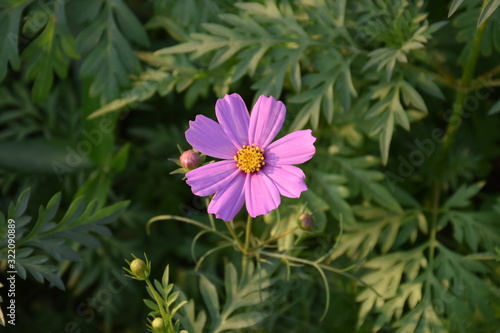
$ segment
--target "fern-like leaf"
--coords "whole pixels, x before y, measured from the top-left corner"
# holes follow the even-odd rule
[[[52,87],[54,79],[54,71],[61,79],[66,77],[70,58],[75,59],[79,57],[75,51],[75,41],[67,25],[65,14],[65,7],[64,2],[56,1],[54,4],[54,10],[52,15],[48,20],[47,24],[39,36],[27,46],[21,57],[27,64],[27,77],[34,80],[32,92],[32,97],[35,102],[39,102],[47,96]]]
[[[59,288],[64,290],[64,285],[60,277],[57,273],[57,266],[53,265],[54,260],[57,264],[64,259],[76,261],[80,259],[79,255],[70,247],[73,241],[89,247],[98,247],[100,243],[94,234],[110,236],[110,231],[105,225],[115,220],[128,205],[128,202],[121,202],[98,210],[96,200],[86,205],[83,197],[75,199],[59,222],[55,222],[59,209],[61,197],[59,193],[53,196],[46,207],[41,206],[38,213],[38,218],[34,224],[30,224],[31,217],[24,214],[29,203],[30,189],[26,189],[19,197],[16,203],[11,203],[9,207],[8,218],[15,220],[16,236],[16,269],[20,277],[25,279],[27,270],[40,283],[47,280]],[[7,259],[7,238],[0,240],[0,259]]]
[[[82,21],[91,23],[78,35],[76,43],[80,46],[79,51],[85,56],[80,71],[81,77],[93,77],[94,80],[90,88],[90,94],[94,97],[100,96],[101,104],[109,102],[118,97],[120,88],[128,85],[130,81],[128,74],[137,74],[140,70],[139,62],[128,40],[128,39],[145,47],[148,43],[148,39],[144,29],[132,12],[122,0],[78,0],[74,5],[79,11]]]
[[[18,45],[20,41],[20,33],[19,29],[21,16],[24,10],[33,0],[16,1],[8,0],[2,0],[0,3],[0,49],[2,50],[0,53],[0,83],[4,79],[7,73],[9,63],[14,70],[19,70],[20,66],[20,62],[18,49]]]

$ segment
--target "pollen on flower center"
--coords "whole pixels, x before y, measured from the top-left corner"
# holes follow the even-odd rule
[[[263,165],[265,165],[264,158],[264,149],[260,148],[254,144],[250,145],[243,145],[241,149],[239,149],[237,153],[234,157],[234,160],[237,161],[237,167],[246,173],[253,173],[260,170]]]

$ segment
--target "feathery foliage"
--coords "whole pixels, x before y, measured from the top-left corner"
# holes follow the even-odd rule
[[[493,332],[499,328],[500,192],[500,117],[500,0],[411,1],[407,0],[185,0],[0,0],[0,272],[9,270],[8,220],[15,220],[16,309],[21,332],[37,327],[43,331],[142,332],[145,326],[154,332],[232,332],[236,331],[343,332]],[[283,198],[280,207],[260,219],[247,219],[242,212],[230,223],[221,222],[207,212],[208,199],[194,197],[180,175],[189,171],[182,167],[170,176],[179,152],[189,149],[183,134],[197,114],[212,115],[216,99],[237,91],[250,106],[261,94],[282,100],[288,109],[282,134],[311,127],[315,140],[316,156],[302,166],[309,189],[298,198]],[[125,278],[119,266],[123,258],[136,251],[147,253],[155,264],[145,286]],[[10,282],[1,280],[0,323],[9,326]],[[45,280],[65,293],[48,290]],[[166,266],[162,276],[154,269]],[[29,323],[20,313],[30,314]],[[34,202],[48,203],[37,208]]]

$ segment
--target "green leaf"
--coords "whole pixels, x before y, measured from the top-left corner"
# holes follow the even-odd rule
[[[26,189],[19,197],[16,204],[11,203],[9,207],[9,214],[16,222],[16,260],[16,268],[20,277],[25,279],[28,271],[39,283],[47,280],[59,288],[64,290],[64,286],[58,274],[56,274],[57,269],[46,254],[49,254],[57,263],[64,259],[75,261],[80,259],[79,255],[70,247],[72,241],[91,247],[99,246],[99,240],[92,234],[98,234],[110,237],[110,231],[105,225],[115,220],[126,207],[129,202],[120,202],[108,207],[98,209],[95,200],[85,207],[84,197],[77,198],[71,204],[59,223],[52,221],[57,215],[61,199],[59,192],[52,197],[46,207],[40,207],[38,218],[33,226],[29,225],[31,217],[23,215],[29,203],[29,189]],[[7,251],[7,239],[0,239],[0,257],[6,256]]]
[[[392,112],[389,112],[385,118],[384,125],[379,137],[379,143],[382,161],[383,164],[386,165],[388,160],[390,146],[394,129],[394,116]]]
[[[121,30],[126,37],[144,47],[149,46],[148,36],[142,24],[127,5],[123,1],[119,1],[115,0],[113,3],[112,8],[114,11],[114,16]]]
[[[177,299],[179,295],[179,291],[176,291],[168,295],[168,297],[166,301],[166,305],[170,307]]]
[[[218,329],[218,332],[229,330],[240,330],[245,328],[252,327],[258,324],[262,321],[262,313],[256,311],[254,312],[248,312],[235,315],[232,316],[228,319],[223,322]]]
[[[191,333],[203,333],[206,321],[206,314],[203,310],[199,312],[198,316],[196,316],[194,300],[189,300],[179,311],[178,313],[182,327],[187,330]],[[184,296],[181,292],[180,297],[181,301],[187,301]]]
[[[475,34],[477,29],[478,19],[482,14],[486,17],[493,7],[489,7],[488,11],[481,11],[481,3],[487,4],[485,2],[474,0],[464,2],[467,10],[458,14],[454,22],[458,29],[456,37],[458,41],[465,43],[463,47],[458,60],[461,65],[465,65],[467,57],[470,52],[474,39]],[[497,53],[500,49],[500,45],[499,32],[496,12],[489,17],[492,22],[484,27],[484,33],[481,45],[481,53],[485,56],[491,56],[496,51]],[[492,0],[487,3],[497,6],[497,5],[493,3],[498,1]]]
[[[31,238],[34,234],[36,234],[41,227],[48,223],[53,219],[57,212],[59,207],[61,196],[60,192],[54,195],[51,199],[47,205],[46,209],[40,207],[39,211],[38,218],[35,224],[28,235],[25,235],[27,239]]]
[[[130,81],[129,74],[138,74],[140,70],[140,64],[127,38],[144,45],[149,44],[144,29],[122,0],[116,0],[111,2],[102,0],[77,0],[76,6],[81,2],[90,4],[86,6],[81,6],[82,14],[86,21],[92,21],[78,36],[76,41],[81,53],[85,55],[80,71],[80,75],[85,78],[90,77],[94,78],[90,91],[91,97],[100,96],[101,105],[107,103],[119,96],[120,88],[129,85]],[[102,8],[99,12],[92,8]]]
[[[496,102],[495,103],[490,110],[489,109],[488,115],[490,115],[500,112],[500,99]]]
[[[134,104],[135,103],[147,100],[157,92],[163,96],[172,91],[176,82],[176,78],[166,73],[159,71],[147,70],[149,71],[143,72],[133,88],[123,93],[120,98],[116,99],[109,103],[104,105],[90,114],[88,117],[89,120],[120,110]]]
[[[256,270],[251,260],[247,267],[246,274],[238,278],[237,271],[233,264],[226,262],[225,267],[225,275],[224,284],[226,297],[222,311],[219,302],[219,297],[215,285],[204,276],[200,276],[200,291],[210,316],[211,327],[209,331],[214,333],[234,329],[242,329],[251,327],[261,321],[266,314],[257,311],[260,304],[268,300],[271,295],[267,290],[272,284],[270,279],[268,270],[264,269]],[[202,332],[206,319],[205,313],[201,312],[196,319],[193,302],[186,302],[184,294],[178,293],[180,302],[183,306],[178,313],[182,326],[192,332]]]
[[[173,38],[178,41],[185,41],[187,38],[187,33],[180,24],[179,24],[174,20],[168,17],[162,16],[157,15],[152,18],[145,24],[145,28],[148,29],[162,28],[166,30],[169,35]]]
[[[384,175],[381,173],[376,171],[364,170],[367,168],[378,164],[380,161],[372,156],[367,156],[355,158],[346,158],[338,156],[333,156],[332,159],[341,169],[342,174],[346,176],[351,195],[357,195],[360,191],[366,201],[373,200],[380,205],[389,209],[395,212],[402,212],[402,208],[392,194],[383,186],[377,182],[384,180]]]
[[[26,278],[26,271],[30,272],[33,277],[40,283],[42,283],[46,280],[54,285],[61,290],[65,290],[65,287],[59,275],[56,273],[57,269],[55,266],[47,264],[48,257],[41,255],[32,255],[32,250],[30,249],[23,248],[16,251],[16,268],[20,277],[24,279]]]
[[[336,49],[330,48],[328,53],[323,54],[317,61],[317,66],[322,69],[320,73],[313,73],[305,75],[303,79],[304,85],[308,88],[287,100],[292,103],[302,103],[303,105],[291,126],[291,131],[299,130],[305,127],[306,124],[309,120],[313,129],[317,129],[319,125],[321,110],[323,113],[329,125],[332,121],[336,108],[340,108],[340,103],[335,101],[335,96],[338,94],[345,112],[349,110],[351,102],[351,98],[357,95],[351,81],[351,73],[350,62],[343,57]]]
[[[228,91],[230,83],[238,80],[246,74],[253,77],[256,72],[259,77],[251,87],[257,90],[256,95],[273,95],[276,99],[280,96],[287,73],[293,86],[299,91],[302,84],[300,62],[305,50],[309,45],[309,36],[297,21],[292,13],[282,13],[283,8],[279,8],[274,4],[269,2],[264,5],[253,6],[253,4],[239,3],[240,15],[225,13],[220,15],[221,24],[211,23],[203,23],[202,26],[207,33],[192,33],[186,42],[159,50],[155,54],[161,56],[183,53],[191,53],[191,59],[200,59],[204,56],[210,60],[208,67],[211,72],[226,63],[226,69],[236,63],[221,81],[221,86],[213,88],[217,94],[222,96]],[[262,21],[259,14],[263,8],[267,8],[266,14],[273,13],[273,19],[268,21]],[[197,84],[191,79],[185,81],[185,86]],[[231,76],[231,81],[228,80],[227,75]],[[289,42],[292,38],[296,43]],[[185,90],[184,86],[178,90]],[[255,10],[258,6],[261,10]]]
[[[169,266],[168,264],[165,268],[164,272],[162,276],[162,284],[164,287],[164,288],[169,285]],[[168,293],[165,288],[164,290],[164,294],[167,295]]]
[[[489,0],[489,1],[482,11],[478,20],[477,27],[481,26],[493,13],[500,5],[500,0]]]
[[[427,93],[432,95],[440,99],[444,100],[445,98],[439,86],[435,83],[434,79],[431,75],[427,75],[423,73],[416,73],[416,82],[419,87]]]
[[[36,173],[55,174],[58,180],[62,181],[66,175],[90,167],[90,162],[85,154],[80,154],[66,142],[55,140],[39,139],[35,138],[18,141],[10,141],[0,143],[0,166],[10,169],[14,169],[21,170],[28,173]]]
[[[205,277],[201,275],[200,280],[200,291],[202,295],[204,301],[207,307],[208,312],[212,321],[212,327],[216,327],[220,324],[219,321],[219,315],[220,309],[218,296],[217,291],[214,285]]]
[[[477,310],[484,314],[486,318],[490,318],[493,314],[492,308],[488,306],[488,301],[493,302],[498,301],[498,295],[494,295],[491,288],[485,280],[478,276],[487,272],[487,269],[483,263],[474,260],[470,260],[459,254],[454,252],[442,245],[438,246],[439,252],[436,258],[435,266],[437,270],[436,274],[439,279],[446,280],[451,286],[462,287],[460,288],[469,311]],[[469,290],[474,290],[474,292],[464,292]]]
[[[290,81],[295,91],[300,91],[302,82],[301,79],[301,75],[300,62],[297,61],[291,65],[290,74],[289,73]]]
[[[358,326],[362,323],[364,319],[373,307],[378,308],[383,314],[378,319],[377,324],[380,325],[387,322],[394,313],[397,320],[399,319],[411,293],[415,292],[419,293],[420,284],[413,285],[409,284],[401,284],[404,278],[405,270],[414,258],[419,262],[419,269],[425,267],[426,263],[422,253],[422,249],[414,251],[400,252],[396,252],[374,258],[364,264],[365,267],[372,270],[363,276],[363,280],[375,289],[383,297],[381,298],[370,289],[364,288],[357,297],[358,301],[362,302],[359,314],[359,319]],[[419,297],[418,295],[412,297]]]
[[[4,0],[0,5],[0,50],[1,48],[0,57],[0,83],[4,79],[7,74],[8,66],[9,63],[14,70],[20,70],[20,61],[18,51],[18,44],[25,44],[29,42],[22,37],[19,30],[21,16],[24,10],[33,0],[25,0],[23,1],[10,2],[6,4]]]
[[[326,195],[325,200],[330,206],[330,211],[335,212],[333,215],[337,220],[341,214],[346,224],[353,224],[355,220],[352,208],[345,199],[348,193],[346,187],[342,185],[348,182],[345,176],[335,175],[330,175],[317,171],[312,174],[314,178],[316,178],[320,187],[325,191]]]
[[[73,201],[63,217],[59,223],[62,227],[62,225],[71,224],[84,212],[85,204],[85,199],[83,196],[79,196],[81,197],[78,197]]]
[[[474,184],[470,186],[464,184],[447,200],[443,206],[444,209],[457,208],[462,208],[466,207],[470,205],[470,199],[476,195],[481,189],[485,185],[485,181],[481,181]]]
[[[418,119],[412,115],[411,105],[423,112],[427,112],[427,108],[423,99],[417,91],[406,81],[402,77],[397,80],[391,81],[382,80],[379,84],[372,87],[369,95],[371,99],[377,100],[371,107],[367,109],[364,116],[368,126],[371,127],[369,134],[371,136],[378,136],[381,155],[383,165],[387,164],[388,160],[390,147],[395,126],[399,125],[408,131],[410,130],[410,116],[414,119]],[[406,106],[406,111],[401,102],[401,98]]]
[[[452,16],[458,8],[463,2],[465,0],[453,0],[453,1],[450,7],[448,14],[448,18]]]
[[[157,312],[159,312],[159,309],[157,303],[152,301],[148,299],[143,299],[144,302],[147,307],[151,310]]]
[[[122,171],[126,167],[128,159],[128,157],[130,149],[130,143],[127,143],[116,153],[112,160],[110,169],[112,170],[110,171],[117,173]]]
[[[409,106],[411,105],[418,109],[419,110],[426,112],[428,112],[426,105],[423,99],[416,89],[406,81],[402,81],[402,85],[401,86],[403,94],[403,98],[405,102],[405,104]]]
[[[9,208],[8,217],[13,219],[16,220],[20,218],[24,213],[28,205],[30,194],[30,188],[26,188],[20,195],[15,206],[12,202],[9,206]]]
[[[55,73],[61,78],[66,78],[70,58],[76,59],[79,57],[75,52],[75,42],[66,22],[64,2],[56,2],[53,13],[42,32],[34,41],[30,43],[21,56],[22,60],[27,62],[27,77],[34,80],[32,91],[32,97],[35,102],[43,100],[48,94],[52,87]]]

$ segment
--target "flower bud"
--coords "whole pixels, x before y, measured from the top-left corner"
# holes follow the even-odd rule
[[[143,260],[139,259],[134,259],[130,264],[130,269],[136,278],[140,280],[144,280],[149,276],[149,272],[148,268],[146,264]]]
[[[188,150],[184,152],[183,152],[179,159],[180,161],[181,166],[186,169],[191,170],[195,168],[199,165],[200,161],[200,157],[198,153],[192,150]]]
[[[154,319],[151,324],[154,333],[155,332],[164,332],[164,322],[162,318],[158,317]]]
[[[309,230],[314,228],[314,221],[313,217],[310,214],[304,213],[302,214],[301,214],[299,218],[301,226],[304,229]]]

